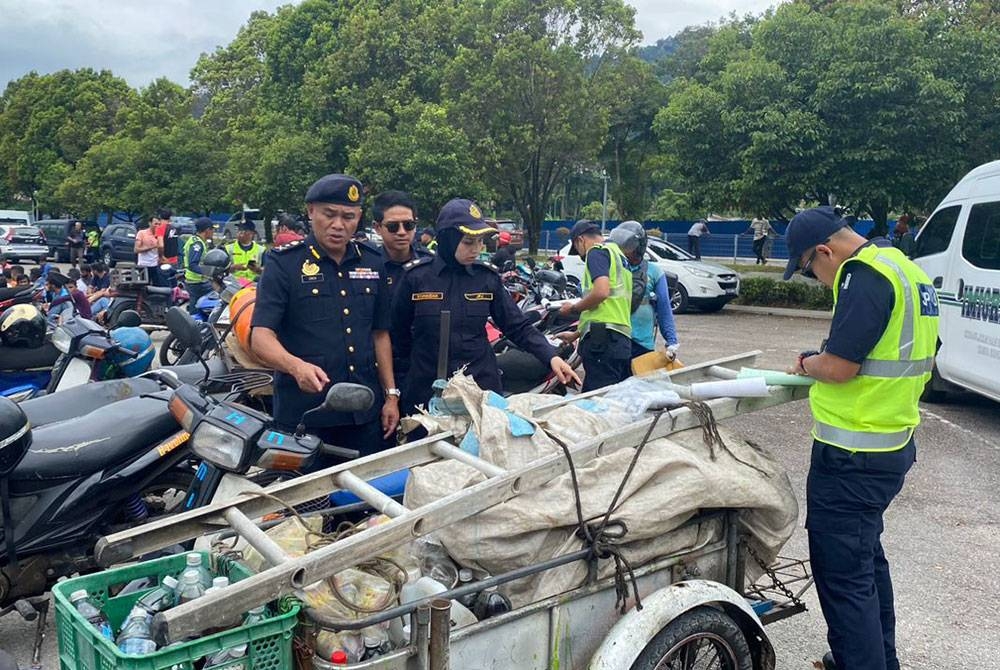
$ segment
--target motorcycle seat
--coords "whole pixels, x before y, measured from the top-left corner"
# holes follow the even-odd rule
[[[169,411],[167,403],[173,392],[167,390],[146,396],[129,398],[109,405],[78,418],[46,425],[32,430],[32,446],[10,476],[11,481],[34,481],[85,477],[154,449],[157,442],[179,430],[179,426]]]
[[[146,287],[147,293],[151,294],[168,295],[173,293],[173,288],[169,287],[153,286],[151,285]]]
[[[41,347],[33,348],[0,347],[0,370],[17,371],[52,368],[60,353],[48,340]]]
[[[20,293],[25,293],[25,295],[29,295],[35,291],[29,286],[16,286],[14,287],[6,287],[0,288],[0,301],[4,301],[16,296]]]
[[[36,427],[81,416],[115,402],[144,394],[150,394],[162,390],[160,384],[152,379],[144,377],[117,379],[86,384],[29,400],[23,401],[20,405],[32,426]]]
[[[205,377],[205,369],[201,363],[196,362],[194,363],[170,366],[163,369],[169,370],[175,373],[181,382],[195,386],[199,385]],[[207,361],[210,377],[225,374],[228,372],[225,362],[218,357],[214,357]]]

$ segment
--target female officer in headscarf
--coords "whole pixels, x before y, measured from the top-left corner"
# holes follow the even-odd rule
[[[399,356],[409,356],[411,364],[403,394],[403,412],[411,412],[416,405],[426,404],[433,395],[432,384],[436,378],[441,312],[447,310],[451,313],[448,365],[448,376],[464,365],[480,387],[500,393],[502,389],[499,369],[485,330],[487,318],[491,317],[506,337],[550,367],[562,383],[581,382],[568,363],[556,355],[556,350],[517,307],[503,286],[496,268],[478,259],[485,237],[498,232],[484,221],[480,210],[474,202],[464,199],[452,199],[441,209],[436,224],[437,255],[409,262],[393,300],[392,343]]]

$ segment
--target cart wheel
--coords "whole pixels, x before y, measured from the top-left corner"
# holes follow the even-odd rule
[[[753,670],[753,658],[745,637],[736,623],[724,613],[711,607],[703,606],[684,613],[669,623],[648,643],[632,666],[630,670]]]

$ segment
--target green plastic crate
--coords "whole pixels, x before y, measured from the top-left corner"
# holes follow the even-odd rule
[[[158,586],[166,575],[176,575],[186,567],[185,553],[126,566],[59,582],[53,588],[60,663],[61,670],[199,670],[203,664],[199,660],[218,651],[242,644],[248,645],[247,656],[214,667],[229,670],[294,670],[292,642],[300,605],[293,599],[283,600],[279,609],[285,610],[253,626],[242,626],[203,637],[145,655],[126,655],[85,620],[70,602],[69,595],[82,588],[97,602],[113,627],[117,631],[137,600],[152,589],[145,589],[121,596],[111,596],[133,580],[145,578],[155,579]],[[253,575],[249,569],[232,560],[216,557],[210,566],[214,575],[227,575],[232,583]],[[207,565],[212,556],[203,552],[203,560]]]

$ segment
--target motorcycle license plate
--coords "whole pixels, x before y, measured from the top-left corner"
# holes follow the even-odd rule
[[[78,358],[73,358],[69,363],[57,387],[56,391],[83,385],[89,382],[91,377],[91,368],[88,363]]]

